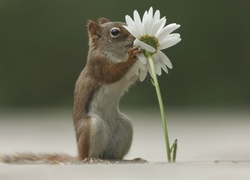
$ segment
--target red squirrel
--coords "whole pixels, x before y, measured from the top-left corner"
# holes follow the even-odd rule
[[[51,164],[84,162],[100,160],[122,160],[129,150],[131,145],[133,133],[133,127],[128,117],[119,111],[119,103],[120,99],[124,93],[137,79],[136,77],[128,79],[124,76],[133,65],[137,59],[135,55],[142,52],[138,47],[133,47],[134,37],[123,27],[124,23],[118,22],[111,22],[105,18],[100,18],[98,22],[88,21],[89,49],[87,63],[80,75],[75,86],[74,96],[73,119],[76,136],[78,153],[76,157],[64,154],[40,154],[22,153],[10,155],[4,154],[0,155],[0,162],[11,163],[47,163]]]

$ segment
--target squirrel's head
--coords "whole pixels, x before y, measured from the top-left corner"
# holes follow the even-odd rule
[[[127,54],[127,50],[134,45],[133,44],[135,38],[122,26],[126,24],[125,23],[119,22],[112,22],[105,18],[100,18],[97,23],[91,20],[88,23],[89,42],[89,46],[94,47],[92,48],[97,48],[104,51],[105,52],[114,54],[118,56],[123,56]]]

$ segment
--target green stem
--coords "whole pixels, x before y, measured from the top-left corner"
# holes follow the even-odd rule
[[[164,133],[166,147],[168,162],[171,162],[171,151],[169,143],[168,131],[167,129],[166,118],[165,114],[164,105],[162,99],[159,85],[157,77],[155,70],[155,69],[152,57],[150,53],[146,51],[145,53],[148,59],[150,65],[151,71],[153,78],[154,85],[155,87],[158,100],[161,114],[162,121]]]
[[[177,139],[176,139],[173,144],[171,148],[171,152],[173,153],[172,158],[172,162],[175,162],[176,161],[177,147]]]

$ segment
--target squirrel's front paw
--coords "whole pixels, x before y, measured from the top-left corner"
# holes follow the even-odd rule
[[[139,53],[143,53],[142,52],[141,48],[140,50],[139,47],[131,47],[133,48],[129,48],[128,53],[129,58],[127,59],[132,60],[134,61],[138,59],[136,55]]]

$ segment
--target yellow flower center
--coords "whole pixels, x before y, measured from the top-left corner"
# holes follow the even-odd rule
[[[159,43],[157,38],[153,36],[145,35],[143,36],[139,39],[139,40],[155,48],[156,50],[159,46]]]

